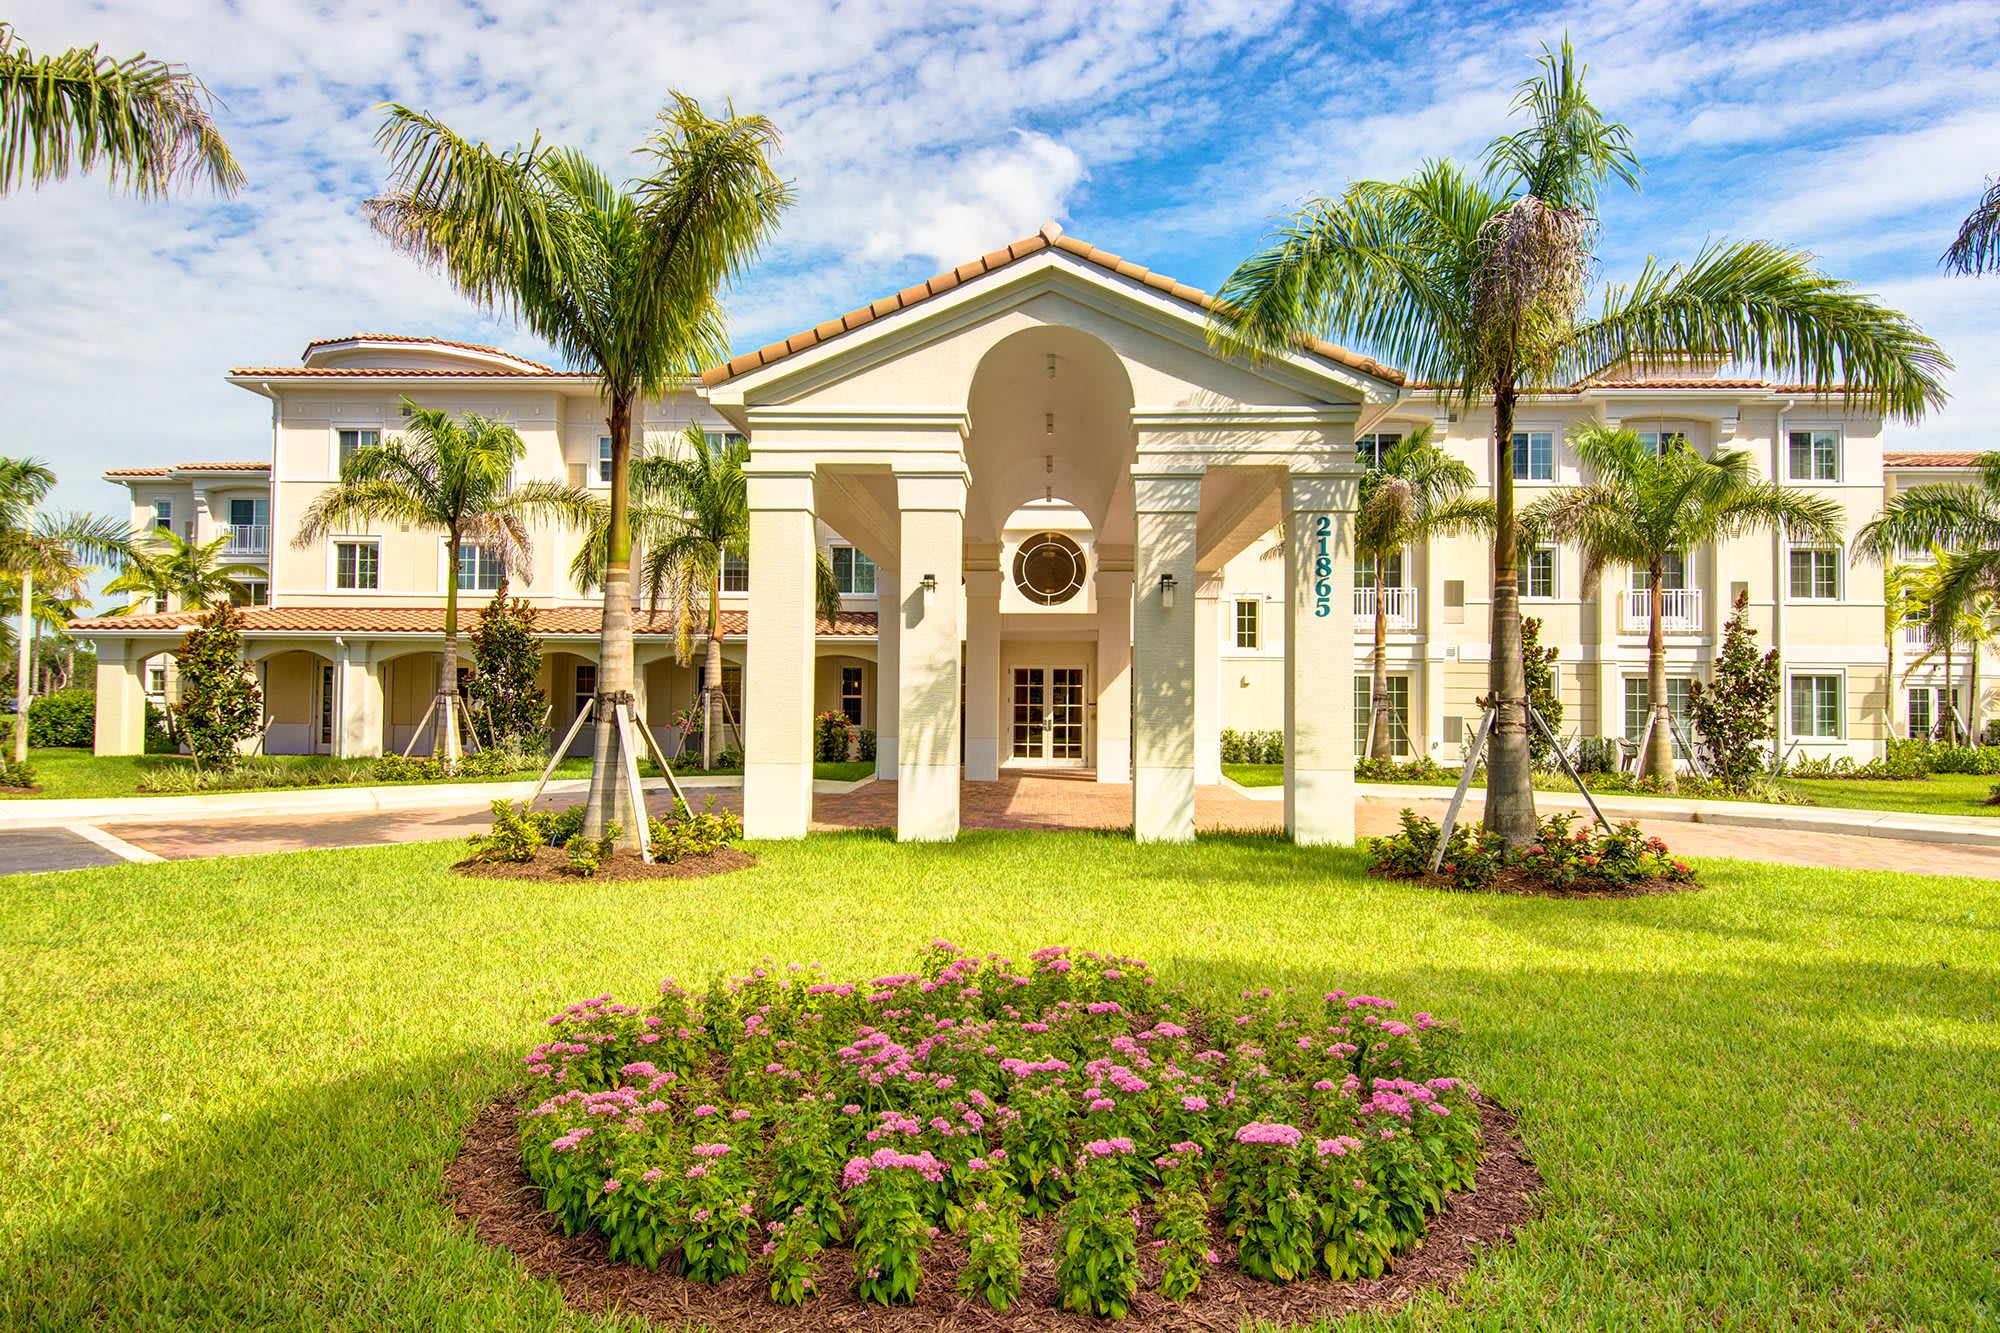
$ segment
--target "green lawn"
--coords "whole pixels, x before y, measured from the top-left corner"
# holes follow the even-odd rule
[[[561,1002],[606,991],[643,1004],[663,975],[700,980],[766,959],[822,962],[839,972],[904,970],[933,936],[1014,955],[1056,941],[1134,953],[1219,1003],[1247,985],[1370,991],[1464,1022],[1464,1063],[1486,1092],[1513,1107],[1549,1187],[1518,1246],[1490,1254],[1450,1301],[1426,1296],[1398,1318],[1355,1320],[1352,1329],[1971,1329],[2000,1319],[2000,883],[1710,863],[1707,892],[1636,900],[1567,902],[1448,894],[1362,880],[1359,854],[1246,835],[1144,850],[1112,835],[971,834],[952,846],[901,846],[867,833],[756,847],[762,865],[721,882],[523,884],[446,877],[460,843],[139,866],[0,881],[0,1327],[600,1328],[469,1237],[440,1196],[439,1176],[478,1107],[520,1077],[520,1057]]]
[[[117,797],[150,794],[137,791],[137,783],[148,774],[164,767],[187,766],[193,761],[180,755],[98,756],[81,749],[40,749],[31,751],[30,758],[45,798]],[[254,761],[261,765],[320,772],[337,771],[342,765],[353,763],[324,756],[270,756]],[[832,763],[815,765],[815,778],[852,782],[873,772],[873,763]],[[580,778],[589,776],[590,766],[588,759],[565,759],[555,772],[558,778]],[[450,780],[483,782],[532,779],[540,774],[537,769],[508,775]],[[321,783],[328,786],[387,785],[366,777],[362,782]],[[648,760],[641,763],[642,777],[658,777],[658,768]],[[714,776],[741,776],[741,767],[712,770]],[[17,796],[0,799],[35,799]]]
[[[1283,766],[1279,764],[1256,764],[1224,763],[1221,768],[1227,778],[1245,787],[1279,787],[1283,785]]]

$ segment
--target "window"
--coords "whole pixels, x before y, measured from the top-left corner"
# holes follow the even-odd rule
[[[379,587],[379,546],[375,541],[363,542],[338,542],[335,547],[335,583],[337,589],[374,590]]]
[[[1543,546],[1534,548],[1525,553],[1518,566],[1518,595],[1522,597],[1548,599],[1556,597],[1556,552],[1554,547]]]
[[[1527,431],[1513,433],[1513,474],[1516,480],[1549,481],[1554,479],[1553,444],[1553,431]]]
[[[1661,584],[1662,589],[1668,591],[1683,590],[1687,587],[1685,559],[1682,552],[1670,552],[1663,558]],[[1651,581],[1650,571],[1636,567],[1633,571],[1633,587],[1635,591],[1650,591]]]
[[[1796,481],[1833,481],[1838,479],[1840,433],[1833,430],[1807,430],[1789,432],[1789,478]]]
[[[172,530],[172,504],[170,500],[162,499],[155,501],[153,505],[154,515],[153,528],[158,529]]]
[[[1647,452],[1656,456],[1662,453],[1687,448],[1687,438],[1684,432],[1676,430],[1640,430],[1634,432],[1641,445]]]
[[[1254,599],[1237,599],[1235,603],[1235,646],[1240,650],[1256,651],[1261,647],[1261,601]]]
[[[1356,588],[1372,589],[1375,585],[1377,556],[1356,556],[1354,564],[1354,579]],[[1404,586],[1404,572],[1403,553],[1399,551],[1387,556],[1384,584],[1385,588],[1399,588]]]
[[[1366,469],[1373,470],[1381,466],[1383,456],[1401,442],[1402,436],[1398,433],[1374,433],[1358,437],[1356,444],[1357,461]]]
[[[319,744],[330,747],[333,739],[334,689],[334,668],[329,662],[321,665],[319,709]]]
[[[166,688],[166,672],[164,667],[159,666],[149,668],[148,681],[148,691],[155,695],[164,695]]]
[[[1376,725],[1389,728],[1391,754],[1405,757],[1411,752],[1408,727],[1409,707],[1409,680],[1405,675],[1389,675],[1385,680],[1390,712]],[[1372,703],[1372,676],[1358,673],[1354,678],[1355,754],[1359,756],[1365,754]]]
[[[870,595],[876,593],[876,566],[868,556],[852,547],[835,545],[830,553],[837,589],[843,594]]]
[[[721,588],[723,592],[736,593],[745,593],[749,592],[748,571],[748,563],[746,558],[725,552],[722,559],[721,570]]]
[[[1795,548],[1790,552],[1789,581],[1789,596],[1796,600],[1834,600],[1840,597],[1840,552],[1834,549],[1818,548]]]
[[[1024,598],[1041,606],[1058,606],[1070,601],[1084,586],[1087,574],[1086,557],[1078,545],[1062,533],[1044,532],[1023,540],[1017,548],[1012,565],[1012,577],[1015,588]]]
[[[593,700],[597,690],[597,666],[593,663],[579,663],[575,668],[572,718],[580,715],[584,707]]]
[[[1791,679],[1791,731],[1795,737],[1837,739],[1841,734],[1841,677],[1837,675],[1793,675]]]
[[[727,446],[743,442],[747,438],[737,432],[721,432],[704,430],[703,434],[704,440],[710,450],[719,450]]]
[[[862,725],[863,685],[863,668],[844,666],[841,670],[841,711],[851,726],[858,727]]]
[[[743,669],[741,665],[725,662],[722,668],[721,693],[728,710],[725,716],[725,727],[733,725],[739,736],[743,718]]]
[[[268,604],[268,581],[257,578],[243,578],[235,581],[230,592],[231,601],[237,606],[263,606]]]
[[[1625,735],[1627,740],[1638,741],[1644,736],[1650,711],[1649,683],[1645,676],[1625,678]],[[1670,713],[1681,734],[1692,740],[1688,708],[1690,680],[1686,678],[1669,678],[1666,683]]]
[[[597,437],[597,479],[600,485],[609,485],[612,479],[613,441],[609,435]]]
[[[344,474],[351,458],[361,449],[378,447],[381,433],[378,429],[341,428],[337,432],[338,468]]]
[[[1946,739],[1949,729],[1956,731],[1957,709],[1957,689],[1939,686],[1920,686],[1910,688],[1908,695],[1908,736],[1912,739]]]
[[[268,499],[233,498],[230,502],[229,519],[231,527],[244,527],[249,526],[268,527]]]
[[[157,614],[164,614],[168,609],[168,595],[160,594],[153,599],[153,611]]]
[[[505,567],[496,549],[480,546],[461,546],[458,552],[457,586],[460,591],[496,591],[505,580]]]

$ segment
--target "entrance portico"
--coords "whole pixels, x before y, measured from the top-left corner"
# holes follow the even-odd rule
[[[960,781],[995,781],[1002,767],[1091,767],[1101,783],[1130,782],[1133,828],[1142,841],[1183,841],[1195,835],[1195,785],[1218,778],[1214,572],[1282,521],[1286,535],[1286,827],[1302,843],[1352,840],[1352,690],[1344,664],[1352,658],[1349,525],[1358,475],[1351,443],[1362,411],[1394,399],[1399,378],[1374,363],[1320,343],[1252,362],[1219,354],[1207,344],[1206,297],[1062,235],[1052,224],[1035,237],[710,373],[710,402],[750,437],[751,536],[745,819],[751,837],[801,837],[810,825],[814,530],[822,521],[874,560],[881,589],[879,771],[895,778],[899,838],[949,840],[959,830]]]

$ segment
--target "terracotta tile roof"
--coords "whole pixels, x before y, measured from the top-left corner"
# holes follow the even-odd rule
[[[552,373],[552,368],[494,346],[451,340],[430,336],[371,333],[355,333],[339,337],[316,339],[306,345],[304,354],[308,356],[317,348],[358,341],[440,346],[489,354],[520,362],[537,370]]]
[[[284,367],[251,367],[233,367],[228,373],[233,376],[264,378],[462,378],[557,379],[591,379],[588,375],[544,369],[534,370],[495,370],[468,368],[315,367],[290,366]]]
[[[844,334],[882,317],[913,306],[1040,251],[1058,249],[1207,311],[1216,304],[1210,295],[1066,235],[1056,223],[1046,223],[1039,232],[916,285],[717,366],[703,372],[702,380],[710,387]],[[1404,383],[1403,373],[1338,345],[1308,338],[1300,344],[1314,354],[1395,384]]]
[[[1883,458],[1885,467],[1973,468],[1978,466],[1982,455],[1974,451],[1885,451]]]
[[[111,469],[102,475],[108,477],[166,477],[178,472],[216,471],[221,472],[269,472],[271,464],[267,461],[244,461],[240,462],[203,462],[183,463],[170,466]]]
[[[399,634],[442,635],[444,614],[441,607],[336,607],[270,606],[243,609],[242,623],[245,633]],[[70,628],[80,633],[171,631],[188,628],[201,620],[201,612],[185,610],[76,620]],[[601,608],[593,606],[538,608],[534,629],[544,635],[596,635],[600,630]],[[873,612],[842,611],[833,621],[817,619],[816,634],[829,637],[875,637],[877,617]],[[635,635],[667,638],[675,633],[673,618],[668,613],[636,608],[633,616]],[[722,611],[722,626],[726,637],[739,638],[747,633],[748,611],[739,609]],[[460,610],[460,634],[467,633],[478,624],[479,610],[468,608]]]

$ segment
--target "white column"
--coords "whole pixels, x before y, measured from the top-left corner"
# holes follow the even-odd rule
[[[1132,686],[1135,702],[1133,797],[1135,838],[1140,841],[1188,841],[1194,838],[1196,517],[1200,499],[1200,472],[1134,476],[1135,528]]]
[[[1218,785],[1222,782],[1220,737],[1221,693],[1220,653],[1223,613],[1222,600],[1222,573],[1218,570],[1198,572],[1195,602],[1195,667],[1194,674],[1195,782],[1199,785]]]
[[[964,780],[975,782],[997,782],[1001,748],[1000,617],[1001,575],[995,570],[972,570],[965,573],[966,615],[964,659],[966,716],[965,725]]]
[[[963,521],[968,482],[962,470],[953,473],[917,472],[897,474],[904,616],[899,645],[899,716],[897,729],[898,839],[904,841],[948,841],[956,838],[959,826],[961,716],[960,682]]]
[[[1099,783],[1121,784],[1131,781],[1132,739],[1132,658],[1133,576],[1130,570],[1100,570],[1097,576],[1096,779]]]
[[[876,776],[881,781],[895,781],[897,776],[900,699],[900,639],[904,616],[897,570],[886,566],[877,566],[878,621],[876,696],[876,719],[877,741]]]
[[[1288,473],[1283,493],[1286,567],[1285,750],[1285,812],[1287,829],[1297,843],[1350,843],[1354,840],[1353,621],[1351,518],[1356,488],[1354,476],[1334,473]]]
[[[94,728],[94,753],[98,755],[135,755],[144,753],[145,698],[142,651],[128,640],[99,640],[97,644],[96,697]]]
[[[750,512],[750,616],[744,688],[745,733],[744,816],[746,836],[753,838],[802,838],[810,825],[812,790],[811,716],[815,642],[815,530],[811,473],[753,473],[748,480]]]
[[[371,660],[366,644],[342,643],[335,664],[336,698],[340,721],[335,731],[335,754],[346,758],[377,757],[383,753],[383,718],[384,696],[380,664]]]

